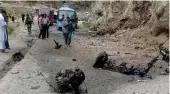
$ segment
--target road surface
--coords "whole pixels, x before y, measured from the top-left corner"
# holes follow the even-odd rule
[[[140,82],[136,81],[141,78],[134,76],[129,76],[118,73],[100,69],[95,69],[92,67],[97,56],[101,51],[105,51],[110,54],[115,55],[111,58],[122,60],[134,59],[134,57],[130,55],[125,55],[124,52],[128,52],[135,53],[142,52],[131,48],[126,48],[123,44],[124,42],[120,40],[116,42],[110,41],[110,38],[104,37],[93,37],[86,31],[79,30],[73,34],[72,40],[71,47],[64,45],[64,41],[63,36],[61,32],[56,30],[56,25],[50,27],[50,38],[45,40],[37,39],[34,45],[30,49],[23,60],[19,62],[10,70],[8,72],[0,81],[0,94],[59,94],[61,93],[54,92],[52,88],[47,83],[45,79],[51,83],[51,84],[55,84],[54,78],[57,72],[62,69],[78,67],[82,69],[85,73],[86,78],[85,79],[85,83],[87,86],[88,94],[168,94],[169,87],[168,83],[168,75],[161,75],[161,76],[156,73],[153,75],[153,79],[148,79],[144,82]],[[58,42],[63,45],[60,49],[55,49],[54,38]],[[34,36],[32,38],[36,38],[38,34],[38,27],[33,32]],[[82,94],[86,94],[84,91],[85,87],[83,83],[81,86]],[[138,60],[141,62],[147,62],[148,59],[145,60],[142,58]],[[40,71],[43,73],[44,77],[40,75]],[[33,27],[37,27],[35,23]],[[117,53],[118,52],[121,54],[117,55]],[[74,58],[77,61],[73,61]],[[68,94],[73,94],[71,93],[65,93]]]

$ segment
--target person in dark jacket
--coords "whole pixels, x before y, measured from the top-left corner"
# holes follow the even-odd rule
[[[30,36],[31,34],[31,30],[33,22],[33,20],[28,13],[26,16],[25,25],[27,25],[28,33]]]
[[[69,46],[70,46],[71,42],[71,38],[73,29],[72,22],[71,22],[69,17],[66,17],[66,19],[64,19],[63,23],[62,32],[63,30],[63,35],[65,40],[65,44]]]

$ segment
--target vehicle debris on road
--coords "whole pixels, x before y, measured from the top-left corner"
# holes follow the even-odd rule
[[[104,67],[104,65],[108,60],[108,54],[104,51],[100,53],[97,57],[94,65],[92,66],[95,68],[100,68]]]
[[[16,52],[18,53],[15,53],[12,57],[14,61],[21,61],[24,57],[24,55],[20,52]]]
[[[142,66],[141,68],[140,64],[136,66],[135,66],[132,64],[126,62],[122,62],[122,63],[118,65],[117,63],[116,65],[116,60],[108,59],[108,54],[104,51],[100,53],[97,57],[95,64],[92,66],[95,68],[99,68],[106,69],[112,71],[121,73],[129,75],[140,75],[138,76],[143,77],[147,76],[147,74],[149,71],[154,65],[158,60],[158,58],[160,55],[160,54],[155,57],[149,62],[145,65],[147,66]],[[130,66],[126,66],[129,64],[130,64]]]
[[[69,69],[63,70],[57,73],[56,77],[55,80],[56,78],[57,87],[59,92],[65,92],[74,91],[78,91],[79,86],[82,84],[85,79],[85,75],[83,71],[80,69],[76,67],[76,68],[73,69]]]
[[[62,45],[57,42],[56,41],[55,39],[54,41],[56,45],[55,44],[55,49],[57,49],[61,48]]]

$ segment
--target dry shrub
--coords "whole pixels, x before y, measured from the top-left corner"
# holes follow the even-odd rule
[[[20,25],[20,23],[9,23],[7,27],[8,31],[8,33],[9,35],[13,33],[15,29],[19,27]]]
[[[13,26],[9,24],[7,28],[8,30],[8,34],[12,34],[12,33],[14,30],[14,26]]]

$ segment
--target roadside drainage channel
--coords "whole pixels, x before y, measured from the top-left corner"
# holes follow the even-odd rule
[[[0,66],[0,79],[2,79],[8,72],[9,71],[16,65],[14,64],[16,64],[22,60],[22,58],[23,60],[26,54],[27,54],[30,49],[34,44],[36,41],[35,39],[30,39],[32,40],[26,41],[27,45],[28,46],[24,48],[19,50],[19,51],[13,54],[12,57],[2,64],[2,66]]]

